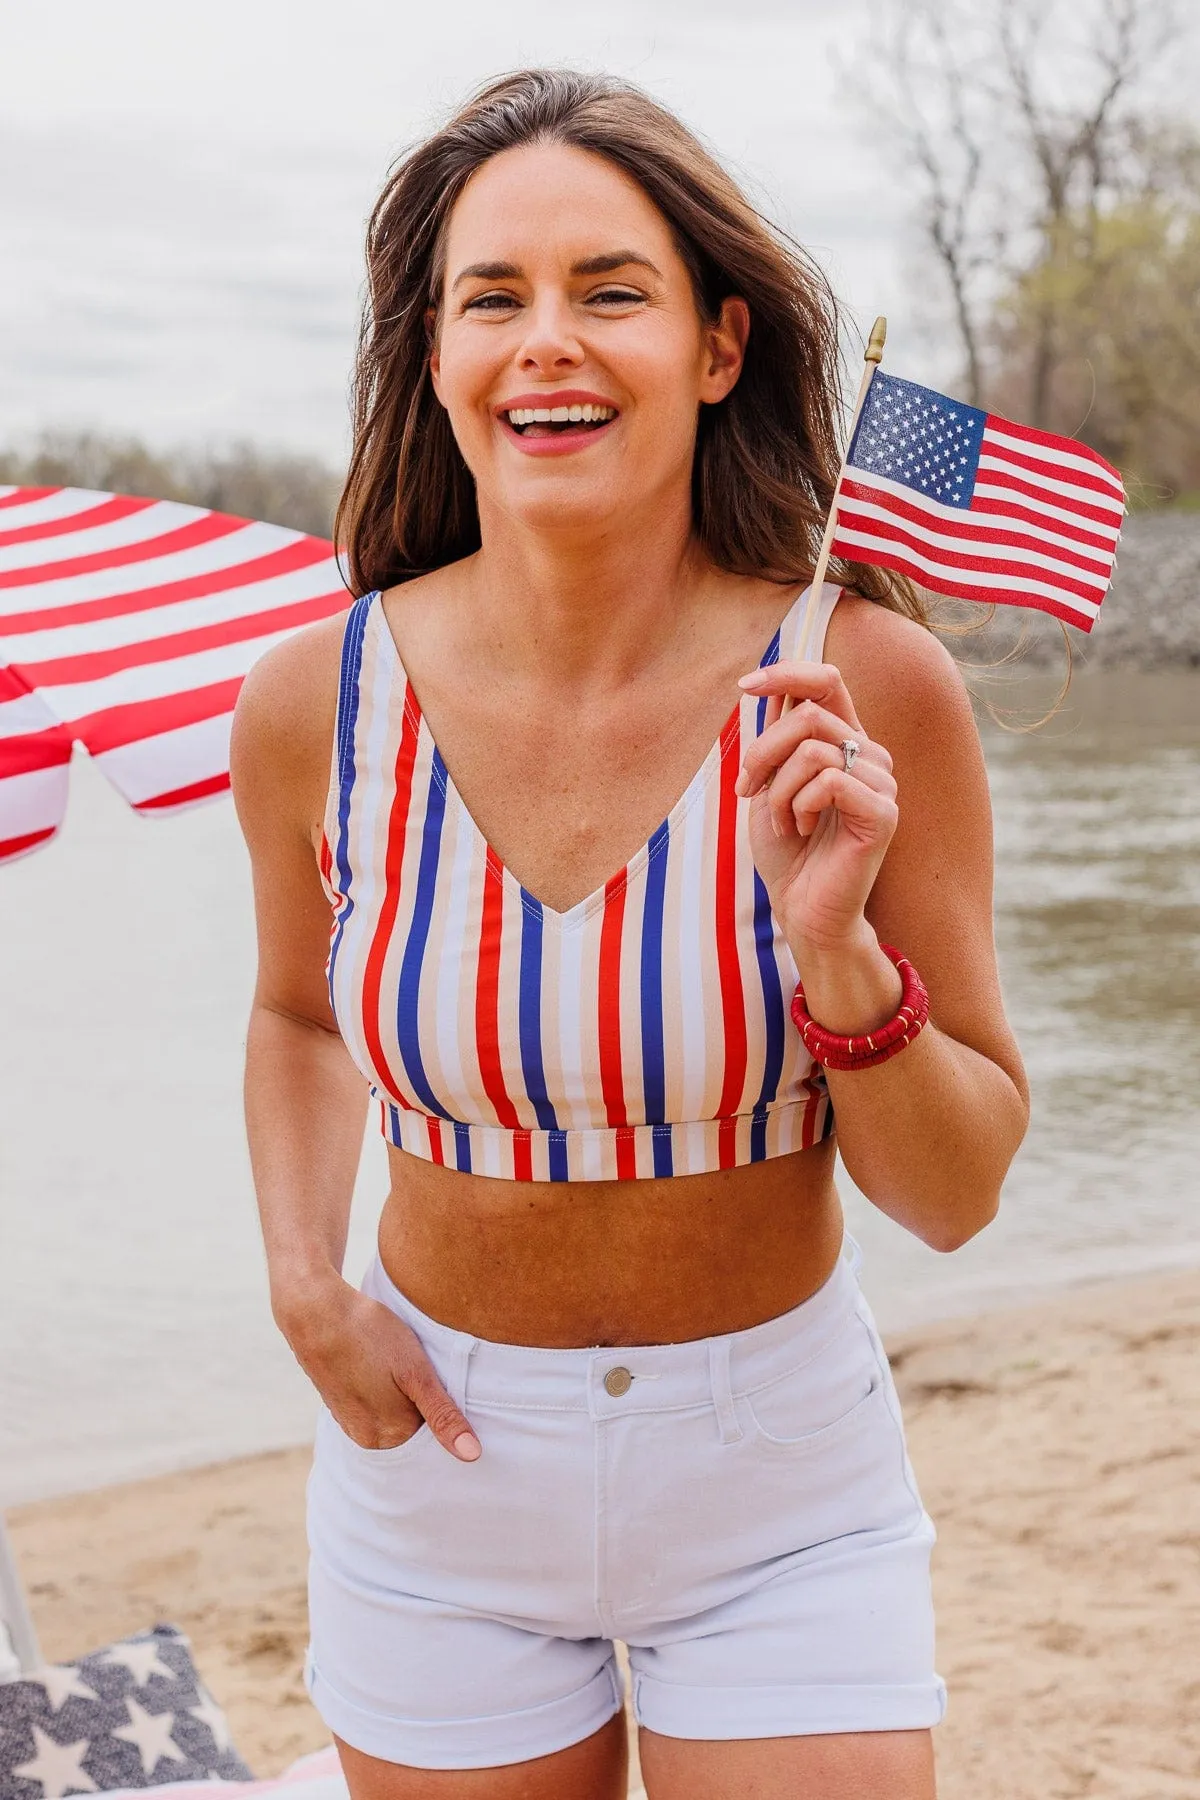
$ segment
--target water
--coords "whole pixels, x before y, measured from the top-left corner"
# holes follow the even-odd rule
[[[848,1209],[869,1254],[865,1283],[886,1326],[1025,1299],[1065,1284],[1200,1261],[1200,798],[1200,677],[1192,674],[1078,674],[1063,712],[1036,733],[1015,735],[983,723],[996,828],[996,923],[1005,999],[1029,1072],[1033,1101],[1032,1127],[1011,1172],[998,1221],[950,1259],[937,1257],[861,1201]]]
[[[130,815],[85,761],[74,768],[71,818],[60,842],[0,875],[0,1504],[295,1442],[309,1432],[314,1402],[271,1323],[240,1123],[240,1051],[254,968],[245,859],[228,802],[151,823]],[[867,1253],[866,1284],[885,1328],[1035,1295],[1076,1281],[1200,1261],[1196,1168],[1200,1149],[1200,806],[1200,676],[1080,676],[1066,714],[1034,737],[985,733],[996,809],[998,932],[1006,993],[1034,1084],[1035,1123],[1010,1177],[1000,1220],[953,1258],[937,1257],[849,1192],[851,1222]],[[384,1176],[383,1150],[372,1132],[358,1183],[348,1269],[365,1265]]]

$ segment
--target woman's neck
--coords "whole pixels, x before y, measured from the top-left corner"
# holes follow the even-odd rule
[[[668,655],[694,626],[697,613],[722,580],[696,542],[686,500],[674,516],[627,520],[591,534],[530,530],[505,517],[481,517],[483,546],[464,568],[473,632],[485,632],[499,666],[524,673],[544,668],[560,686],[616,685],[645,670],[658,654]]]

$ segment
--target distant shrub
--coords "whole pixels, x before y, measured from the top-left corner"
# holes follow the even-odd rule
[[[331,537],[333,514],[341,484],[339,476],[317,458],[270,451],[242,441],[220,450],[152,450],[136,438],[119,438],[91,432],[42,434],[26,448],[0,451],[0,483],[23,485],[68,485],[187,503],[282,525],[323,537]]]

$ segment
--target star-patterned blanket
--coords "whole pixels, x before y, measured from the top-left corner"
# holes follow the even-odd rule
[[[225,1717],[196,1672],[187,1638],[173,1626],[163,1625],[66,1664],[50,1665],[21,1680],[0,1685],[0,1800],[64,1800],[64,1796],[218,1778],[232,1781],[251,1780],[251,1772],[233,1748]]]

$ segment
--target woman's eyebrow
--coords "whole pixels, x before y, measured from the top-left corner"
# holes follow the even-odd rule
[[[473,264],[465,267],[455,278],[451,288],[457,288],[463,281],[471,279],[495,280],[516,278],[522,273],[515,264],[503,261],[493,261]]]
[[[632,250],[619,250],[581,260],[572,265],[571,274],[590,275],[609,273],[629,265],[644,267],[661,278],[661,273],[650,259]]]
[[[574,275],[595,275],[613,272],[623,267],[633,265],[645,268],[661,278],[661,272],[651,260],[637,252],[623,249],[586,258],[573,264],[570,272]],[[452,285],[452,290],[468,279],[497,280],[518,278],[522,272],[517,265],[504,261],[488,261],[469,265],[459,272]]]

